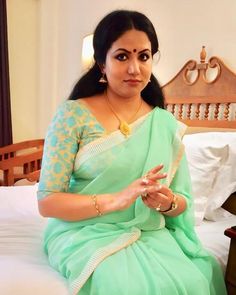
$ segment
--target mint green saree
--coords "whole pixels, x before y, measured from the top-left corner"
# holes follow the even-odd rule
[[[50,219],[45,234],[45,248],[51,265],[68,279],[71,294],[88,295],[162,295],[222,295],[226,294],[222,273],[216,261],[204,250],[195,234],[194,229],[190,182],[188,170],[181,138],[185,128],[175,120],[171,114],[164,110],[157,108],[146,116],[141,118],[132,124],[132,135],[126,139],[119,131],[98,137],[81,146],[77,152],[75,145],[81,142],[81,134],[87,134],[84,129],[79,129],[83,123],[75,120],[83,107],[77,102],[67,102],[61,108],[49,131],[46,142],[42,173],[39,188],[39,198],[44,197],[51,192],[64,191],[86,194],[117,192],[122,189],[160,163],[164,164],[164,171],[168,173],[167,179],[163,180],[176,194],[180,194],[186,198],[188,206],[187,210],[177,217],[165,217],[160,213],[145,206],[141,198],[137,199],[136,203],[128,209],[77,222],[67,222],[57,219]],[[64,141],[58,150],[57,141]],[[49,159],[53,155],[53,160]]]

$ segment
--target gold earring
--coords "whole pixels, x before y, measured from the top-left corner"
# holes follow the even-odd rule
[[[102,75],[100,79],[99,78],[99,83],[105,83],[103,84],[107,83],[107,81],[104,73],[102,73]]]

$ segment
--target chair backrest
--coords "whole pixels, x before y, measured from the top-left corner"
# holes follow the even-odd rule
[[[29,173],[40,170],[41,166],[42,157],[43,153],[44,139],[37,139],[35,140],[30,140],[13,144],[6,146],[0,148],[0,164],[1,180],[0,185],[9,186],[14,184],[18,180],[25,178],[27,178]]]

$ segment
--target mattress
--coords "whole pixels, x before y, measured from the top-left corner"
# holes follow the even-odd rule
[[[197,233],[204,247],[212,254],[216,257],[220,264],[224,272],[225,272],[226,268],[229,250],[230,242],[230,238],[224,235],[224,230],[234,225],[236,225],[236,217],[235,215],[231,215],[231,216],[218,221],[212,221],[202,220],[204,221],[200,225],[195,227]]]

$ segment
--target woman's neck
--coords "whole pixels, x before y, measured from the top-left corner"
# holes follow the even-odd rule
[[[108,89],[106,93],[105,94],[106,98],[113,109],[116,113],[121,115],[123,118],[128,120],[128,119],[132,113],[134,113],[140,105],[142,99],[140,95],[139,96],[125,97],[120,96]]]

